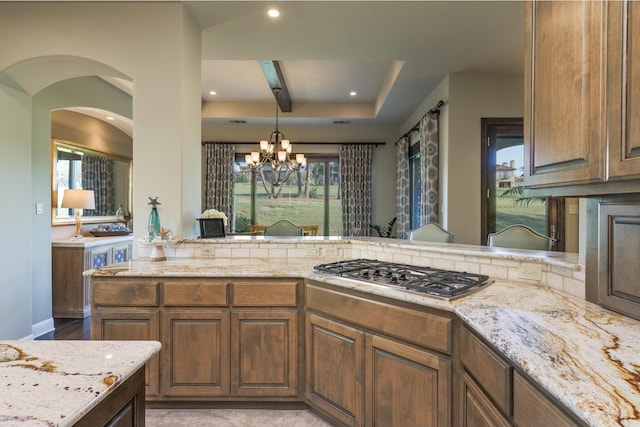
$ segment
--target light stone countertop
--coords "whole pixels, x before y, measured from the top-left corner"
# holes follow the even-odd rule
[[[89,248],[107,244],[114,244],[124,242],[133,242],[133,235],[131,235],[121,236],[95,237],[91,236],[83,237],[83,239],[62,239],[52,240],[52,247],[66,247]]]
[[[162,347],[158,341],[0,341],[0,417],[0,426],[71,426],[85,415],[148,361]]]
[[[297,264],[274,262],[267,259],[233,259],[177,258],[158,263],[142,260],[119,264],[85,273],[95,276],[249,277],[301,277],[455,313],[477,332],[491,343],[518,368],[526,373],[588,425],[595,426],[640,426],[640,322],[615,313],[576,297],[543,286],[498,279],[476,292],[450,301],[417,294],[399,289],[314,273],[312,268],[318,261],[300,259]]]

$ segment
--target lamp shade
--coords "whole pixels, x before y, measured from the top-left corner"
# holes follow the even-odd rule
[[[94,191],[92,190],[70,189],[66,189],[63,194],[63,198],[61,204],[61,208],[88,209],[95,209]]]

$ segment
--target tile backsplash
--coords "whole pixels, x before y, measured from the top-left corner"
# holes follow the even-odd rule
[[[585,299],[585,266],[578,263],[577,254],[553,253],[510,250],[499,250],[480,246],[449,244],[445,245],[419,243],[393,239],[363,238],[357,239],[311,238],[299,240],[255,240],[213,239],[205,241],[197,239],[184,241],[164,248],[167,257],[184,258],[213,258],[222,264],[234,264],[233,260],[250,258],[276,260],[284,260],[288,263],[310,269],[317,264],[344,259],[364,258],[451,270],[485,274],[494,279],[548,286],[559,291]],[[138,255],[141,259],[150,255],[150,248],[140,247]]]

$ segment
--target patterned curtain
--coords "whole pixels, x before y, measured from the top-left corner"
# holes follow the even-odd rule
[[[372,206],[371,202],[372,194],[372,179],[371,174],[372,166],[373,144],[342,144],[340,150],[340,168],[343,235],[363,235],[368,236],[370,227]]]
[[[407,239],[410,231],[410,196],[409,173],[409,137],[405,136],[398,141],[396,145],[396,171],[397,193],[397,220],[396,224],[397,232],[397,238],[402,239]]]
[[[81,162],[82,180],[82,189],[91,189],[94,191],[95,203],[95,209],[86,209],[83,213],[84,216],[108,216],[115,215],[114,164],[114,160],[106,158],[88,155],[84,155]]]
[[[421,186],[420,191],[419,224],[423,225],[429,222],[439,222],[439,150],[438,113],[428,114],[420,121],[419,129],[420,161]]]
[[[227,231],[234,230],[233,208],[234,202],[234,179],[235,149],[234,144],[226,143],[205,142],[203,145],[203,156],[205,161],[204,176],[204,205],[203,210],[210,209],[215,209],[226,214],[228,219]]]

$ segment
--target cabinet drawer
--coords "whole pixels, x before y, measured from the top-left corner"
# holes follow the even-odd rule
[[[215,282],[209,281],[195,281],[191,282],[182,280],[183,281],[164,281],[164,306],[226,306],[228,303],[228,285],[226,281]]]
[[[95,305],[102,306],[158,306],[159,302],[158,287],[158,283],[154,281],[152,282],[143,282],[130,280],[124,281],[118,281],[112,280],[103,282],[94,282],[93,295]]]
[[[579,424],[575,422],[561,411],[553,402],[548,399],[517,372],[514,376],[514,423],[516,427],[531,427],[544,426],[565,427],[578,426]]]
[[[477,382],[496,405],[500,409],[507,415],[511,415],[511,409],[510,398],[512,390],[512,385],[513,368],[474,335],[466,327],[462,327],[460,335],[460,359],[462,364],[469,373],[474,377]]]
[[[233,304],[236,306],[297,306],[297,293],[298,281],[293,281],[286,282],[280,281],[273,282],[265,281],[259,282],[233,282]]]
[[[367,299],[323,288],[310,284],[306,286],[307,300],[307,307],[312,310],[317,310],[343,319],[350,322],[388,334],[425,347],[451,354],[451,330],[452,320],[449,318]]]

